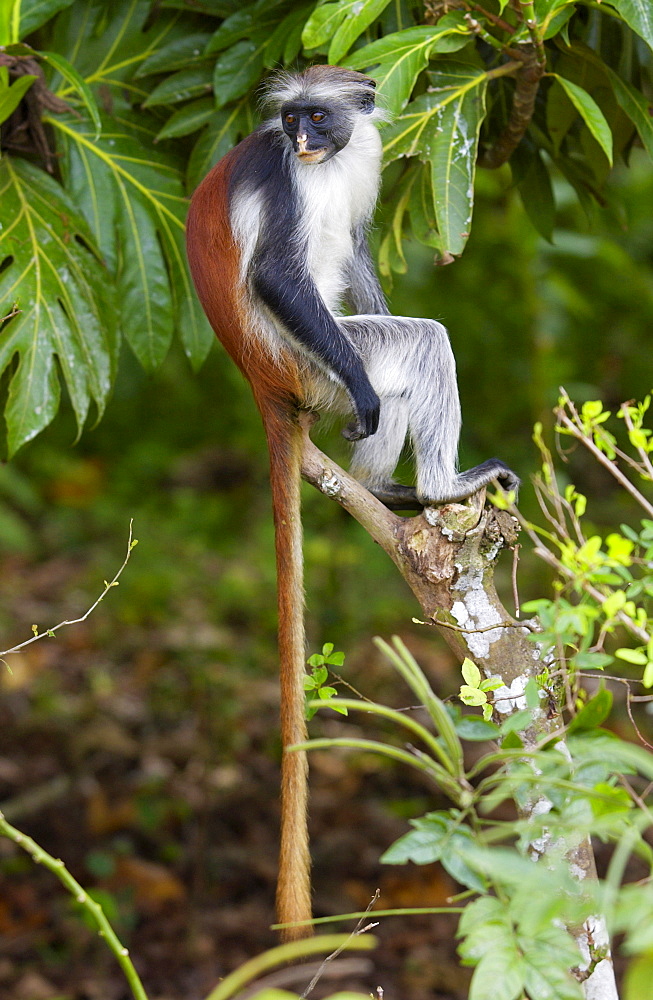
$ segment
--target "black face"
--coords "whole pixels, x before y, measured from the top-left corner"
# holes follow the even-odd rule
[[[308,105],[290,101],[281,108],[281,121],[284,132],[288,136],[299,159],[307,163],[321,163],[329,159],[346,146],[352,134],[352,126],[347,115],[323,105]]]

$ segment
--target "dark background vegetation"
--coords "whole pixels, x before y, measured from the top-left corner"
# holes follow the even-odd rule
[[[278,753],[273,550],[264,440],[248,388],[217,346],[197,376],[178,350],[156,375],[145,376],[126,348],[115,390],[103,421],[75,443],[74,419],[69,411],[0,470],[0,619],[3,648],[29,637],[33,623],[42,628],[84,612],[123,559],[131,517],[139,543],[121,580],[88,621],[7,658],[0,715],[0,797],[7,816],[67,863],[77,877],[96,890],[127,942],[154,999],[201,996],[228,970],[275,940],[270,928],[276,862]],[[562,383],[577,401],[600,397],[610,407],[651,389],[653,181],[648,163],[635,152],[630,170],[616,174],[622,208],[586,219],[560,181],[558,226],[552,245],[535,234],[505,176],[481,173],[473,234],[462,261],[436,270],[426,249],[410,245],[408,273],[395,281],[393,311],[437,316],[449,324],[457,356],[464,415],[463,466],[497,453],[523,475],[522,511],[535,515],[528,477],[537,464],[530,433],[535,419],[551,425],[550,408]],[[347,653],[341,675],[359,691],[400,706],[407,697],[371,644],[372,635],[401,633],[444,696],[457,689],[457,667],[438,637],[410,621],[417,608],[385,556],[337,506],[305,488],[308,651],[328,640]],[[435,804],[417,780],[381,761],[328,753],[312,756],[316,912],[325,915],[364,907],[378,885],[385,905],[439,905],[455,888],[434,865],[432,869],[380,869],[378,855],[405,827],[405,819]],[[28,1000],[58,997],[116,1000],[127,995],[111,957],[52,879],[7,842],[0,844],[0,996]],[[465,997],[467,975],[456,968],[447,921],[403,918],[385,922],[373,980],[354,976],[353,985],[413,999]],[[591,497],[591,514],[599,526],[629,517],[598,472],[571,456],[575,483]],[[547,572],[523,551],[519,592],[522,600],[546,593]],[[317,434],[326,450],[344,459],[346,449],[335,428]],[[317,716],[311,730],[333,734],[346,722]]]
[[[88,610],[124,558],[131,519],[138,544],[120,581],[88,620],[8,656],[0,671],[0,808],[96,894],[129,950],[153,1000],[197,1000],[238,964],[277,941],[271,929],[277,852],[279,744],[274,560],[265,442],[248,387],[217,345],[194,374],[178,342],[158,371],[148,375],[124,342],[115,385],[103,419],[78,439],[74,407],[65,396],[57,420],[0,468],[0,649]],[[550,433],[560,384],[576,402],[600,398],[609,409],[652,390],[653,175],[608,74],[587,70],[585,42],[637,88],[642,46],[617,18],[650,30],[640,7],[622,2],[606,13],[573,8],[574,57],[564,54],[565,37],[546,39],[550,67],[589,89],[611,120],[620,164],[598,196],[608,166],[603,152],[548,79],[517,167],[477,172],[473,230],[461,260],[436,269],[434,248],[406,244],[407,269],[389,290],[393,312],[441,318],[450,329],[458,364],[464,418],[461,467],[498,455],[524,478],[520,507],[526,517],[538,517],[529,477],[538,466],[531,428],[539,420]],[[120,306],[123,335],[153,368],[143,316],[148,299],[133,262],[145,246],[150,255],[139,276],[156,289],[156,357],[164,356],[173,323],[172,299],[165,298],[172,251],[183,229],[182,169],[196,176],[253,122],[248,93],[282,53],[262,55],[271,32],[257,21],[206,53],[205,42],[235,3],[68,2],[24,3],[20,27],[33,44],[65,55],[94,89],[90,102],[74,84],[61,89],[73,110],[67,117],[41,94],[31,107],[32,145],[26,144],[20,117],[3,125],[3,168],[21,166],[15,192],[46,184],[45,165],[73,196],[71,212],[88,212],[93,195],[105,197],[103,224],[92,233],[57,204],[60,244],[52,249],[62,296],[72,232],[78,257],[96,241],[108,270],[95,263],[97,284]],[[306,487],[304,511],[309,654],[330,642],[347,654],[339,682],[396,707],[410,700],[371,640],[400,633],[444,698],[460,685],[459,667],[432,629],[412,622],[416,605],[386,557],[340,508]],[[383,907],[438,906],[459,889],[439,866],[384,868],[377,860],[413,817],[443,805],[417,777],[369,755],[311,754],[311,803],[316,915],[364,909],[378,886]],[[122,1000],[129,994],[115,961],[54,878],[8,841],[0,840],[0,1000]],[[382,985],[386,1000],[464,1000],[469,976],[456,960],[453,925],[444,917],[389,919],[381,924],[373,967],[356,962],[339,981],[325,980],[323,994],[348,985],[369,993]],[[571,453],[569,475],[589,500],[589,527],[608,530],[635,515],[598,467]],[[176,9],[182,12],[171,38],[202,29],[190,67],[194,90],[175,93],[187,64],[141,67],[145,47]],[[163,194],[154,209],[128,188],[142,224],[131,229],[110,200],[116,166],[127,150],[142,190]],[[35,323],[28,278],[22,291],[22,310],[3,324],[3,337],[24,322],[23,360],[36,343],[47,354],[53,339]],[[519,599],[550,595],[551,576],[524,545],[520,555]],[[0,231],[0,275],[6,288],[30,247]],[[484,140],[498,137],[513,85],[506,80],[493,87]],[[388,168],[380,221],[389,222],[410,168],[395,162]],[[323,711],[311,723],[311,733],[368,732],[360,722]],[[395,3],[371,30],[385,35],[413,22],[416,5]],[[109,365],[112,310],[94,285],[91,306]],[[204,132],[161,134],[181,104],[182,117],[200,104]],[[170,197],[179,225],[167,244],[150,216]],[[325,451],[346,463],[347,448],[336,427],[319,426],[315,434]],[[566,123],[556,151],[547,140],[544,107],[548,99]],[[551,243],[538,234],[521,205],[546,234],[554,207],[540,182],[551,166],[555,191],[555,230]],[[12,355],[0,380],[0,404],[26,371]],[[554,163],[563,167],[589,209],[586,187],[605,202],[588,217]],[[109,117],[96,143],[88,114],[95,99]],[[498,571],[507,608],[512,606],[509,560]],[[78,172],[85,141],[95,150],[87,176]],[[47,424],[27,402],[32,425],[14,445]],[[288,62],[300,59],[301,39],[290,31]],[[413,81],[418,102],[428,84],[418,64]],[[34,50],[13,52],[13,75]],[[328,38],[309,57],[327,60]],[[176,330],[191,355],[189,327]],[[628,722],[617,711],[615,724],[632,737]],[[439,5],[420,7],[426,24]],[[642,115],[640,139],[653,143]],[[37,127],[42,112],[51,115],[45,132]],[[242,61],[253,44],[261,60]],[[307,975],[286,983],[301,992]],[[221,128],[238,107],[231,131]]]

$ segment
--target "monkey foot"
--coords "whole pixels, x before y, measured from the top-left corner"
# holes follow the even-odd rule
[[[421,511],[426,505],[417,498],[416,488],[395,484],[388,484],[377,489],[371,489],[370,492],[386,506],[392,510],[417,510]]]

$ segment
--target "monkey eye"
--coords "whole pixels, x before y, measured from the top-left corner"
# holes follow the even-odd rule
[[[288,113],[284,116],[284,120],[287,125],[294,125],[296,122],[296,117],[293,113]]]
[[[310,117],[312,122],[317,123],[322,122],[326,116],[323,112],[313,112]]]

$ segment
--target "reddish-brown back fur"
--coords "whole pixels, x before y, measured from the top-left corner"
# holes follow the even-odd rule
[[[247,155],[247,138],[215,166],[194,193],[187,223],[187,244],[189,263],[200,301],[219,339],[250,382],[265,428],[269,450],[277,561],[281,703],[281,731],[283,748],[305,740],[304,697],[305,647],[303,613],[303,572],[300,494],[301,435],[295,417],[301,389],[297,365],[288,350],[275,359],[248,326],[247,297],[239,277],[239,251],[232,234],[229,220],[228,187],[230,175],[237,157]],[[281,837],[277,902],[277,917],[282,924],[311,920],[309,848],[306,818],[307,802],[307,765],[305,753],[284,752],[282,762]],[[312,933],[310,927],[288,929],[283,936],[288,940]]]

